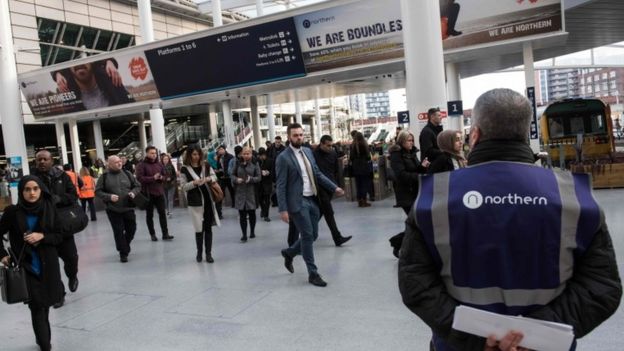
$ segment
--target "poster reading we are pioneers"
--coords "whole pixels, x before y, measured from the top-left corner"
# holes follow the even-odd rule
[[[318,71],[366,63],[403,57],[403,28],[399,0],[380,1],[376,0],[364,0],[345,5],[301,15],[295,17],[295,23],[302,49],[305,67],[308,72]]]
[[[495,43],[500,41],[556,32],[563,30],[562,17],[562,5],[561,0],[440,0],[443,44],[444,50],[461,49],[482,44]]]
[[[148,62],[143,53],[116,55],[117,56],[77,64],[68,68],[41,71],[33,75],[26,74],[21,78],[19,83],[33,115],[37,118],[53,116],[89,110],[95,110],[113,106],[158,99],[159,95]]]

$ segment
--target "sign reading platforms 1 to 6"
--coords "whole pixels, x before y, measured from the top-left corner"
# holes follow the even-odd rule
[[[168,99],[229,89],[239,87],[305,76],[305,70],[293,19],[285,19],[188,41],[146,51],[146,56],[153,71],[159,93],[163,99]]]

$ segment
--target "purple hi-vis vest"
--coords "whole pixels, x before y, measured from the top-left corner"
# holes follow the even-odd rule
[[[452,172],[441,173],[421,178],[419,195],[415,203],[416,220],[430,252],[436,263],[449,294],[463,304],[490,311],[510,315],[528,314],[534,309],[547,304],[559,295],[572,275],[575,259],[586,251],[601,223],[601,211],[593,196],[589,175],[557,172],[529,164],[496,161],[469,167]]]

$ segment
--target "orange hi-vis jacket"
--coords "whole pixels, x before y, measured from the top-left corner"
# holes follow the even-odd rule
[[[80,188],[79,193],[79,198],[83,199],[94,198],[95,196],[95,183],[94,179],[90,176],[87,175],[82,177],[83,184],[84,184],[82,188]]]

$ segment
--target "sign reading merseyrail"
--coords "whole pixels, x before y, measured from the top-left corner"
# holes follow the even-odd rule
[[[292,17],[234,31],[222,33],[146,51],[146,55],[153,70],[158,89],[163,100],[257,84],[304,76],[305,72],[299,44]]]

